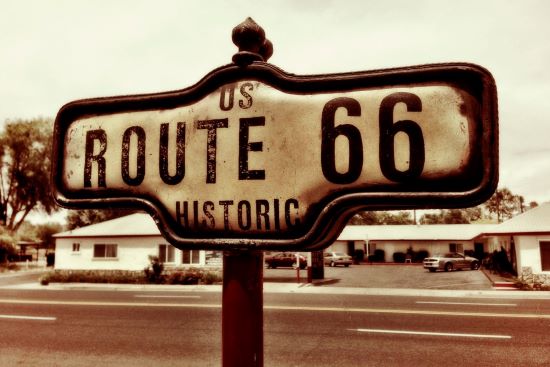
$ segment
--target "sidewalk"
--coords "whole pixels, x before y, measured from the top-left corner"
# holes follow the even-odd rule
[[[385,288],[332,287],[313,283],[282,283],[264,282],[264,293],[276,294],[280,293],[295,294],[343,295],[389,296],[432,297],[455,298],[496,298],[519,299],[550,299],[550,292],[511,290],[513,291],[487,290],[447,290],[425,289]],[[47,286],[42,286],[36,282],[14,286],[0,287],[4,289],[38,289],[48,291],[70,290],[89,291],[97,290],[143,292],[207,292],[222,293],[222,285],[160,285],[110,284],[76,283],[52,283]]]
[[[550,292],[538,291],[502,290],[495,288],[491,289],[489,279],[494,282],[498,282],[504,278],[485,272],[467,272],[437,273],[443,276],[461,275],[474,276],[478,279],[483,279],[489,285],[483,289],[441,289],[415,288],[394,283],[387,287],[379,287],[380,283],[372,282],[364,282],[360,283],[350,278],[353,273],[349,272],[350,268],[330,268],[328,276],[321,280],[316,280],[311,283],[307,283],[306,272],[301,270],[302,275],[298,283],[296,276],[296,271],[282,269],[264,273],[264,293],[310,294],[390,296],[428,297],[485,298],[534,299],[550,299]],[[57,291],[62,290],[97,291],[101,290],[143,292],[207,292],[222,293],[222,285],[171,285],[135,284],[103,284],[81,283],[51,283],[47,286],[42,286],[36,281],[19,284],[3,285],[2,278],[5,274],[0,276],[0,288],[5,289]],[[425,275],[430,279],[435,274],[422,272],[419,267],[404,267],[406,268],[390,267],[382,267],[388,271],[400,273],[398,269],[419,272],[421,277]],[[355,266],[356,273],[372,270],[368,267]],[[330,276],[337,275],[338,279]]]

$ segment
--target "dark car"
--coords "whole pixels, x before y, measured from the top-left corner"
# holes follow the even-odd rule
[[[288,252],[284,252],[271,255],[267,255],[265,258],[265,262],[268,268],[289,267],[296,268],[297,258],[296,253]],[[305,269],[307,265],[307,259],[303,255],[299,255],[299,263],[300,269]]]
[[[435,255],[424,259],[423,264],[424,268],[429,270],[431,272],[435,272],[436,270],[453,271],[451,270],[466,269],[476,270],[480,268],[480,263],[478,259],[471,257],[465,255],[460,253],[447,253],[442,255]]]

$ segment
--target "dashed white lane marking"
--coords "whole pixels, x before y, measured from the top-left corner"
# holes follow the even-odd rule
[[[417,304],[428,304],[449,305],[465,305],[486,306],[491,306],[512,307],[516,307],[517,305],[518,304],[508,303],[484,303],[462,302],[447,302],[425,301],[416,301]]]
[[[201,297],[202,296],[194,295],[134,295],[135,298],[174,298],[179,299],[177,298],[190,299],[200,299]]]
[[[550,314],[507,313],[475,312],[451,311],[425,310],[393,309],[354,308],[352,307],[348,308],[324,307],[282,306],[265,306],[264,309],[290,310],[303,311],[336,312],[342,312],[369,313],[392,314],[415,315],[442,316],[453,316],[476,317],[510,318],[543,319],[550,319]]]
[[[477,338],[500,339],[511,339],[513,336],[505,335],[477,334],[461,333],[455,333],[433,332],[412,331],[406,330],[395,330],[373,329],[347,329],[349,330],[366,333],[372,333],[395,334],[413,335],[432,336],[454,337],[471,338]]]
[[[24,320],[43,321],[54,321],[58,318],[54,317],[47,317],[33,316],[13,315],[0,315],[0,319],[17,319]]]

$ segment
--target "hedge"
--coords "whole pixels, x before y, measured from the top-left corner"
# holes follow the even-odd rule
[[[197,284],[211,284],[221,282],[222,278],[222,274],[221,269],[176,268],[164,270],[158,277],[152,277],[148,276],[146,271],[103,270],[54,270],[42,276],[40,280],[41,284],[46,285],[52,282],[63,283],[100,283],[123,284]]]

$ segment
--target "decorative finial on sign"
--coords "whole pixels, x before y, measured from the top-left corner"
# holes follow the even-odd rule
[[[250,64],[254,61],[267,61],[273,53],[273,47],[272,42],[265,38],[265,31],[252,18],[248,17],[247,19],[233,29],[232,34],[232,42],[239,48],[239,52],[234,55],[232,59],[234,63],[238,64],[240,66],[246,66]]]

